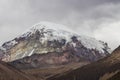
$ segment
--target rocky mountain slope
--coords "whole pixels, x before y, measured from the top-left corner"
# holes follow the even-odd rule
[[[49,80],[120,80],[120,46],[115,50],[114,50],[112,54],[107,57],[106,57],[103,59],[88,65],[84,66],[81,68],[79,68],[75,70],[69,72],[58,74],[54,76],[51,76],[53,77],[46,79]]]
[[[22,72],[19,70],[11,66],[4,62],[1,62],[0,60],[0,80],[37,80],[35,78]],[[39,78],[39,80],[40,80],[40,79]]]
[[[25,32],[21,35],[17,37],[12,40],[7,42],[2,45],[2,49],[4,53],[1,56],[2,61],[8,62],[12,62],[13,61],[12,65],[13,64],[20,67],[24,65],[25,65],[25,68],[32,67],[43,67],[52,65],[56,65],[67,64],[73,62],[87,61],[92,62],[100,59],[110,54],[110,49],[107,44],[107,43],[102,42],[90,37],[79,35],[73,32],[66,28],[65,27],[65,26],[53,23],[47,22],[42,22],[40,23],[35,25],[31,28]]]

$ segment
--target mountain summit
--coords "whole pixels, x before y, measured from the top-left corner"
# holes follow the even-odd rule
[[[23,61],[29,62],[33,61],[33,55],[37,62],[38,62],[47,63],[45,64],[64,63],[68,63],[75,60],[76,61],[84,60],[91,61],[95,61],[99,59],[104,57],[110,53],[110,49],[107,44],[101,41],[97,41],[96,39],[86,36],[83,36],[75,33],[65,27],[65,26],[53,23],[47,22],[40,22],[25,32],[21,35],[15,38],[14,39],[4,43],[2,46],[2,47],[4,50],[4,55],[2,56],[2,60],[8,62],[9,62],[21,59],[26,59]],[[35,57],[39,57],[37,56],[43,56],[36,59]],[[31,58],[32,56],[32,60]]]

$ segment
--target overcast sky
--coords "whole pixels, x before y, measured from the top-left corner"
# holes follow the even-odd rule
[[[108,43],[112,49],[116,48],[119,44],[120,46],[120,0],[0,0],[0,44],[13,38],[22,33],[27,29],[33,25],[40,22],[41,21],[47,21],[65,25],[66,26],[71,29],[79,33],[79,34],[83,34],[89,36],[94,37],[99,40],[102,40]]]

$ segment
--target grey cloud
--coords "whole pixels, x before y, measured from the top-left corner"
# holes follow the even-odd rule
[[[1,34],[5,35],[3,36],[0,35],[0,43],[4,43],[3,42],[13,38],[18,35],[22,33],[25,29],[27,29],[36,23],[40,22],[41,21],[48,21],[66,25],[67,27],[72,29],[81,34],[83,34],[94,37],[98,36],[94,34],[97,32],[96,31],[102,32],[104,31],[100,31],[104,26],[102,25],[120,21],[120,10],[119,12],[120,6],[120,0],[68,0],[70,1],[66,0],[0,0],[0,34]],[[97,37],[98,39],[107,40],[102,38],[107,38],[107,34],[105,37],[99,38]],[[112,41],[108,41],[109,44],[110,43]],[[105,26],[108,28],[110,26]],[[97,34],[99,35],[98,32]],[[119,45],[119,42],[118,43]]]

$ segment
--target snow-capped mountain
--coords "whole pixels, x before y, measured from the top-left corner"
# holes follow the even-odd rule
[[[101,41],[99,41],[93,38],[87,36],[83,36],[76,33],[66,28],[65,26],[53,23],[47,22],[40,22],[40,23],[35,25],[21,35],[12,40],[7,42],[2,45],[2,49],[3,48],[5,53],[3,57],[2,58],[3,61],[9,62],[24,58],[33,56],[33,55],[48,56],[48,58],[49,57],[47,61],[44,61],[47,63],[48,60],[48,63],[54,63],[54,61],[60,59],[60,61],[67,62],[69,62],[68,57],[69,59],[70,55],[75,56],[75,58],[80,59],[84,59],[92,61],[95,61],[99,59],[104,57],[110,53],[110,49],[107,44]],[[38,61],[42,61],[43,59],[41,56]],[[60,56],[53,56],[56,55],[56,54]],[[51,55],[52,56],[50,56],[47,55]],[[53,55],[51,54],[55,54]],[[52,58],[54,57],[54,59]]]

